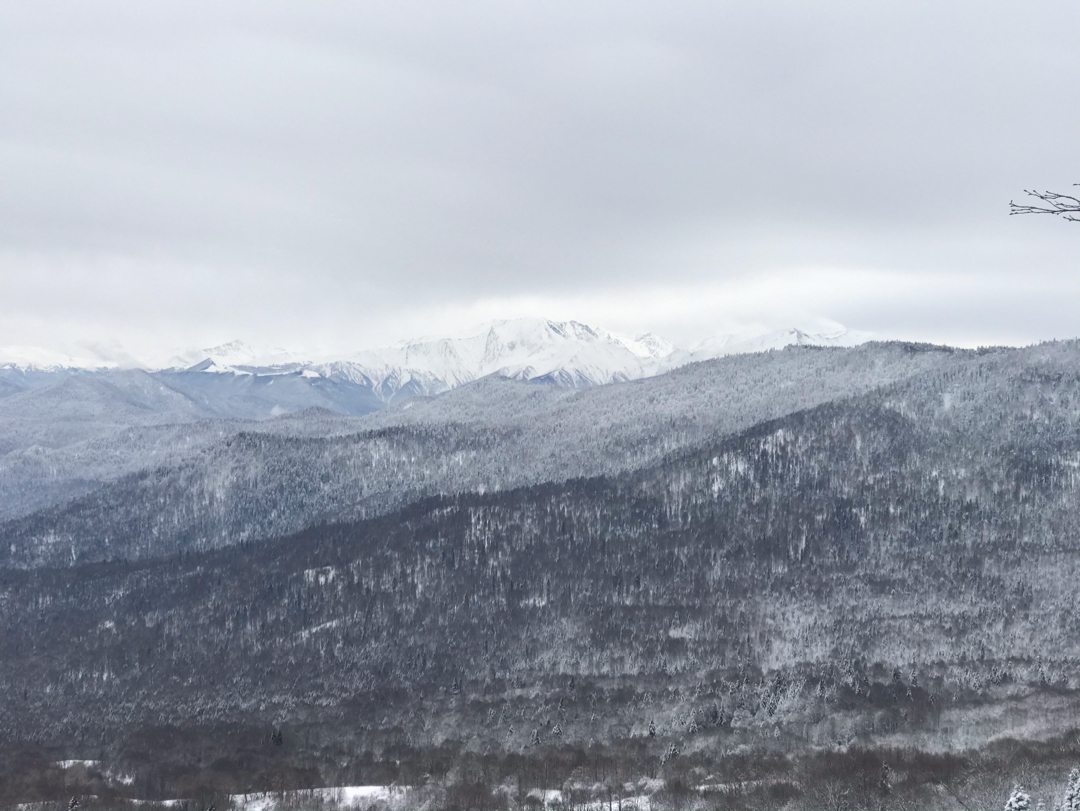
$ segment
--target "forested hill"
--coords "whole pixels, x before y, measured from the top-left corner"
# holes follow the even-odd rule
[[[639,470],[799,410],[876,391],[903,391],[904,400],[885,406],[901,412],[916,408],[948,434],[984,430],[988,442],[1000,444],[1017,430],[1039,430],[1041,419],[1053,421],[1044,428],[1067,433],[1077,370],[1077,344],[1067,343],[1018,350],[966,351],[902,344],[879,344],[850,349],[795,348],[692,365],[660,377],[573,393],[504,379],[483,380],[434,399],[417,401],[364,418],[331,418],[319,412],[266,423],[210,424],[174,430],[155,428],[117,442],[55,452],[63,457],[14,461],[0,475],[19,494],[61,487],[69,479],[77,489],[75,498],[0,524],[0,565],[28,566],[161,556],[286,535],[319,523],[363,519],[433,495],[504,490],[526,485]],[[122,468],[144,468],[91,488],[86,479],[100,475],[102,453],[123,457]],[[984,425],[987,408],[1007,422]],[[1025,384],[1023,377],[1049,378],[1042,387]]]
[[[1005,778],[987,771],[1003,741],[1021,740],[1026,764],[1074,757],[1080,698],[1080,345],[1068,342],[1020,350],[952,352],[895,346],[793,351],[682,370],[674,377],[567,396],[508,382],[503,394],[521,410],[502,419],[483,386],[422,403],[355,434],[336,427],[313,437],[288,426],[228,438],[200,463],[170,466],[117,482],[91,499],[5,525],[0,583],[0,785],[11,798],[38,796],[20,775],[52,775],[50,761],[94,757],[132,778],[124,796],[169,798],[206,786],[228,794],[257,788],[384,784],[478,785],[510,778],[546,789],[587,762],[630,780],[653,775],[701,782],[717,770],[760,791],[745,807],[781,807],[760,792],[803,797],[801,808],[824,808],[813,753],[833,753],[856,771],[841,778],[863,805],[879,803],[882,762],[908,776],[911,807],[943,808],[933,785],[964,792]],[[714,375],[727,368],[771,379],[772,388],[727,394]],[[777,370],[802,369],[797,393]],[[588,476],[571,460],[602,458]],[[709,403],[742,402],[740,409],[710,411]],[[213,469],[231,486],[209,486]]]
[[[748,693],[680,700],[656,711],[693,747],[684,719],[714,701],[735,715],[739,734],[752,737],[762,724],[814,742],[835,734],[892,740],[890,736],[942,734],[940,712],[866,724],[856,698],[881,672],[952,703],[1010,694],[1014,702],[1051,683],[1071,702],[1080,683],[1080,605],[1075,587],[1080,570],[1080,445],[1076,432],[1077,376],[1050,365],[1005,369],[976,365],[787,415],[633,473],[423,500],[366,522],[317,526],[293,537],[161,560],[2,572],[0,594],[5,735],[32,726],[43,736],[99,737],[153,725],[222,722],[269,724],[300,716],[317,727],[357,697],[392,688],[404,703],[387,705],[385,718],[364,721],[433,744],[448,735],[502,742],[508,732],[491,721],[519,684],[547,684],[560,678],[599,680],[620,692],[602,712],[561,725],[567,739],[618,739],[648,722],[636,701],[657,679],[706,685],[733,674],[771,674],[787,692],[760,718]],[[467,692],[479,705],[427,703],[451,689]],[[983,728],[984,735],[1008,731],[1007,715]],[[539,690],[536,712],[550,700]]]

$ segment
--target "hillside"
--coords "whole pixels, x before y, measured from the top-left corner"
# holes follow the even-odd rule
[[[77,447],[77,457],[52,453],[37,463],[52,472],[57,487],[78,476],[79,498],[0,525],[0,562],[22,566],[165,554],[287,534],[322,521],[350,520],[380,513],[423,496],[513,488],[528,484],[626,472],[773,418],[922,374],[959,372],[973,365],[1022,363],[1038,355],[1011,350],[989,355],[899,344],[871,344],[853,350],[792,347],[784,351],[732,357],[691,365],[654,378],[576,391],[491,377],[434,398],[416,400],[360,418],[334,417],[321,412],[262,422],[211,421],[171,431],[127,433],[126,441]],[[127,473],[96,489],[84,484],[103,469]],[[14,491],[19,492],[18,470],[10,466]],[[109,461],[90,468],[105,450]],[[116,457],[131,458],[126,471]]]
[[[795,780],[808,803],[818,789],[801,770],[812,753],[878,752],[864,766],[876,775],[883,759],[910,773],[913,753],[970,753],[934,780],[966,792],[1005,739],[1027,740],[1027,764],[1068,756],[1080,707],[1080,512],[1080,353],[1075,343],[1018,351],[931,354],[948,361],[890,383],[724,431],[619,471],[491,490],[420,497],[365,520],[325,521],[291,536],[151,559],[0,571],[0,679],[4,738],[48,743],[57,752],[99,751],[134,774],[142,797],[204,779],[238,791],[281,774],[329,786],[420,781],[425,772],[450,780],[467,753],[498,782],[507,774],[540,776],[577,750],[619,774],[691,774],[741,752],[773,753],[754,771],[762,780]],[[363,441],[425,444],[434,439],[416,426],[370,434]],[[199,767],[190,746],[219,759],[238,746],[247,765]],[[911,802],[935,804],[924,776],[909,786]],[[285,749],[259,744],[273,730],[284,730]],[[869,348],[843,355],[880,360]]]

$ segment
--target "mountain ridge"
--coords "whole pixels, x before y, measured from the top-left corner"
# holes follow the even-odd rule
[[[655,378],[571,392],[492,376],[431,399],[417,399],[360,418],[326,415],[321,435],[295,433],[307,418],[297,414],[284,421],[232,424],[219,441],[206,443],[198,458],[142,470],[67,505],[0,524],[0,565],[42,565],[73,548],[80,559],[99,560],[123,554],[127,537],[137,557],[218,546],[236,539],[279,536],[325,519],[370,516],[425,495],[471,491],[488,492],[540,482],[610,474],[639,468],[758,423],[840,398],[861,395],[917,378],[928,381],[976,368],[1006,373],[1013,363],[1034,369],[1044,356],[1055,370],[1074,366],[1075,344],[1023,350],[953,351],[898,344],[870,344],[850,350],[797,347],[766,355],[732,357],[686,367]],[[966,407],[960,396],[948,396],[949,408],[958,412]],[[154,538],[153,549],[140,546],[145,538]]]
[[[686,364],[736,354],[782,348],[787,345],[854,346],[869,339],[869,334],[851,332],[841,327],[825,333],[814,333],[794,327],[770,332],[718,335],[685,349],[652,332],[630,337],[575,321],[554,321],[543,317],[493,321],[444,337],[403,340],[385,347],[309,359],[283,349],[261,351],[236,340],[218,346],[181,353],[160,364],[143,364],[144,370],[156,373],[192,372],[238,376],[301,375],[310,378],[320,377],[366,387],[384,404],[407,397],[435,395],[492,374],[576,389],[654,376]],[[56,353],[23,348],[13,354],[0,348],[0,370],[34,372],[102,371],[121,368],[120,364],[82,360]]]

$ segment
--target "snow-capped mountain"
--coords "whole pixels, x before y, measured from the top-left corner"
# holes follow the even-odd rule
[[[812,333],[796,328],[790,328],[768,332],[754,332],[717,335],[707,339],[692,347],[686,355],[684,362],[693,362],[712,359],[729,355],[750,353],[781,349],[789,345],[851,347],[872,339],[869,333],[851,331],[841,328],[822,333]]]
[[[290,378],[296,404],[306,402],[303,392],[314,386],[325,398],[330,386],[345,387],[349,393],[339,395],[350,401],[361,395],[363,411],[404,398],[435,395],[490,375],[552,384],[567,388],[582,388],[654,376],[686,364],[733,354],[764,351],[790,345],[853,346],[870,337],[839,328],[823,334],[793,328],[771,332],[716,335],[686,350],[653,333],[629,337],[574,321],[555,321],[539,318],[493,321],[452,336],[403,341],[384,348],[362,350],[351,355],[312,359],[300,357],[280,348],[264,351],[239,341],[178,353],[163,363],[145,364],[145,368],[166,373],[174,386],[184,379],[205,399],[205,387],[190,376],[210,374],[258,379]],[[43,350],[21,349],[5,358],[9,368],[100,369],[102,365]],[[235,385],[230,384],[230,396],[239,396]]]
[[[554,384],[569,388],[581,388],[649,377],[692,362],[734,354],[778,349],[788,345],[852,346],[867,340],[869,336],[840,329],[816,334],[794,328],[772,332],[719,335],[684,351],[660,336],[649,333],[631,338],[574,321],[560,322],[539,318],[494,321],[450,337],[403,341],[385,348],[361,351],[350,357],[305,363],[290,361],[264,365],[256,360],[257,352],[237,343],[218,348],[201,361],[200,370],[272,373],[300,373],[367,386],[385,403],[403,396],[434,395],[489,375]],[[243,363],[227,361],[235,357]]]
[[[0,347],[0,368],[7,368],[27,370],[42,370],[42,371],[77,368],[82,369],[99,369],[116,368],[117,363],[86,356],[78,356],[63,352],[38,347],[18,346]]]
[[[247,367],[261,368],[279,366],[294,362],[296,358],[284,349],[272,349],[266,352],[260,351],[239,340],[235,340],[228,343],[209,348],[190,350],[174,356],[165,364],[166,368],[188,368],[204,364],[204,370],[215,371],[241,370]]]
[[[314,365],[314,369],[327,377],[343,376],[355,382],[368,381],[378,392],[391,396],[405,389],[424,394],[435,394],[492,374],[515,379],[548,382],[568,387],[579,388],[650,376],[659,372],[662,357],[655,350],[661,339],[651,342],[627,339],[605,330],[570,321],[557,323],[543,318],[493,322],[448,338],[405,341],[383,349],[362,351],[345,360]]]

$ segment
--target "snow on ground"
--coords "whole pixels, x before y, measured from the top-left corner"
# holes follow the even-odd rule
[[[355,786],[334,787],[295,791],[232,795],[231,799],[235,808],[241,811],[270,811],[280,805],[295,807],[304,800],[313,800],[339,809],[356,808],[364,808],[376,802],[384,802],[403,799],[408,791],[408,787],[373,785]]]
[[[653,786],[643,784],[663,781],[642,781],[637,786],[629,785],[629,790],[637,790],[642,793],[610,799],[603,797],[582,802],[574,802],[573,807],[576,811],[651,811],[651,803],[650,790],[656,790]],[[527,796],[543,803],[545,809],[556,809],[564,807],[563,792],[559,790],[549,790],[533,789]]]
[[[273,811],[279,807],[291,808],[302,807],[305,800],[313,804],[336,809],[364,809],[374,804],[405,800],[411,790],[407,787],[370,785],[324,788],[307,790],[233,795],[231,799],[235,808],[241,811]],[[662,781],[643,781],[632,787],[639,793],[610,800],[610,808],[625,811],[651,811],[651,794]],[[558,809],[564,807],[564,792],[557,789],[533,789],[527,796],[540,801],[545,809]],[[574,807],[580,811],[609,811],[609,802],[606,797],[582,802],[575,802]]]
[[[100,761],[96,760],[76,759],[64,760],[54,762],[61,768],[66,770],[81,766],[87,769],[96,768],[100,768]],[[123,785],[131,785],[134,781],[134,777],[127,775],[114,772],[111,770],[105,770],[102,774],[107,781],[112,781],[117,782]]]
[[[232,806],[239,811],[274,811],[281,808],[293,809],[311,806],[341,811],[366,809],[376,804],[387,804],[400,809],[408,808],[407,800],[411,790],[409,786],[361,785],[231,795]],[[624,784],[621,798],[597,797],[599,787],[593,786],[595,799],[574,802],[573,807],[578,811],[651,811],[651,795],[665,786],[663,780],[643,779],[637,782]],[[563,791],[558,789],[532,789],[527,796],[551,811],[558,811],[566,807]],[[696,787],[699,793],[727,794],[764,783],[760,781],[748,781],[741,783],[709,783]],[[186,801],[182,799],[147,801],[133,799],[125,801],[128,806],[137,807],[144,802],[171,808],[182,806]],[[58,761],[63,768],[95,765],[99,761],[85,760]],[[21,811],[44,811],[47,803],[25,803],[15,807]],[[588,787],[580,786],[581,791],[587,791]]]

